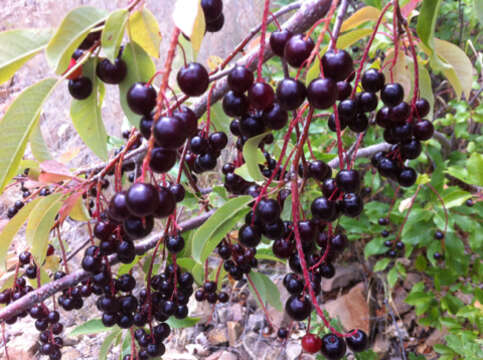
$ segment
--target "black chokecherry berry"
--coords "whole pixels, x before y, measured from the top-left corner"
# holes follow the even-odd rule
[[[127,73],[127,66],[123,59],[118,58],[114,60],[114,64],[107,59],[104,59],[97,64],[96,70],[96,74],[104,83],[111,84],[118,84],[123,81]]]
[[[264,82],[259,81],[252,84],[248,91],[248,98],[250,103],[255,109],[259,110],[263,110],[268,108],[274,103],[275,95],[273,90],[271,86]]]
[[[323,355],[327,358],[331,360],[336,360],[340,359],[345,355],[346,349],[346,344],[344,340],[336,335],[331,333],[329,333],[322,338],[322,344],[321,351]]]
[[[352,88],[349,82],[347,81],[338,81],[337,84],[338,93],[337,100],[341,101],[346,99],[351,95],[352,89]]]
[[[337,212],[336,205],[335,201],[329,200],[325,197],[318,197],[312,202],[311,207],[311,211],[313,216],[317,219],[328,221],[334,221],[337,216]]]
[[[326,109],[332,106],[335,102],[337,98],[338,93],[337,86],[336,82],[330,78],[319,78],[312,80],[307,90],[307,97],[309,102],[314,108],[319,109]]]
[[[139,239],[144,237],[150,234],[154,226],[154,220],[152,216],[146,216],[142,218],[133,216],[124,220],[123,224],[123,228],[126,234],[132,239]]]
[[[340,170],[335,179],[338,188],[344,192],[357,193],[360,188],[360,177],[359,173],[355,170]]]
[[[186,132],[181,119],[175,116],[163,116],[158,120],[154,126],[153,132],[155,138],[158,145],[167,148],[177,148],[181,146],[185,142],[186,138]]]
[[[423,98],[419,98],[421,99],[417,99],[415,103],[416,111],[416,115],[417,113],[416,119],[424,117],[429,114],[430,110],[430,106],[429,102],[425,99]]]
[[[239,124],[239,128],[242,135],[248,138],[253,137],[259,135],[263,133],[265,129],[265,125],[264,124],[263,119],[255,116],[245,116],[240,120]]]
[[[147,114],[149,115],[145,115],[141,118],[139,128],[141,133],[145,139],[149,139],[151,135],[152,126],[153,122],[152,114]]]
[[[299,321],[303,321],[309,317],[312,310],[312,304],[307,296],[302,297],[295,295],[291,295],[288,299],[285,305],[285,310],[290,317],[294,320]]]
[[[279,203],[273,199],[262,199],[259,203],[256,210],[256,215],[262,222],[266,224],[270,224],[276,222],[280,218],[281,210]]]
[[[69,92],[73,98],[79,100],[83,100],[87,98],[91,95],[93,89],[92,82],[89,78],[85,77],[81,77],[69,80],[68,84],[68,88]]]
[[[278,83],[276,91],[276,96],[280,106],[286,110],[295,110],[302,104],[305,99],[307,91],[304,84],[300,81],[292,78],[286,78]]]
[[[165,243],[166,247],[170,253],[177,253],[183,250],[185,243],[184,238],[178,235],[176,236],[168,236]]]
[[[227,135],[223,132],[215,132],[210,134],[208,139],[210,147],[214,150],[216,151],[220,151],[225,148],[228,142],[228,138]]]
[[[272,32],[270,36],[270,40],[269,40],[271,48],[274,54],[279,55],[277,56],[282,57],[284,56],[284,52],[285,46],[290,38],[294,35],[293,34],[290,30],[284,29],[281,30]]]
[[[240,227],[238,238],[239,242],[243,245],[249,247],[256,247],[260,242],[260,236],[253,226],[244,224],[241,228]]]
[[[396,124],[404,124],[409,117],[410,115],[411,109],[408,103],[402,101],[391,109],[391,120]]]
[[[414,136],[416,139],[421,141],[428,140],[433,136],[434,131],[434,127],[432,123],[430,121],[426,120],[422,120],[417,122],[413,125],[413,132]]]
[[[332,170],[330,166],[329,166],[324,162],[320,160],[315,160],[309,163],[309,172],[311,176],[315,179],[319,181],[323,181],[331,177],[332,173]]]
[[[150,166],[154,172],[159,173],[164,173],[168,171],[175,165],[177,157],[177,153],[175,149],[170,148],[158,147],[154,147],[151,152]]]
[[[156,104],[157,93],[153,86],[149,84],[142,82],[135,82],[130,88],[127,93],[127,102],[130,109],[136,114],[149,116]]]
[[[347,121],[349,128],[353,131],[357,133],[359,133],[364,132],[367,128],[369,123],[368,118],[365,113],[358,113],[355,118],[352,119]]]
[[[263,121],[268,128],[275,130],[279,130],[283,128],[287,124],[288,120],[288,115],[287,111],[282,108],[279,103],[275,103],[269,108],[263,111]]]
[[[358,108],[359,106],[360,111],[365,112],[370,112],[376,109],[378,104],[378,99],[376,95],[374,93],[366,91],[359,94],[357,98]]]
[[[439,230],[437,230],[434,235],[435,239],[440,240],[442,240],[444,237],[445,236],[443,232]]]
[[[201,2],[201,6],[207,23],[208,22],[216,21],[221,14],[222,16],[223,4],[222,0],[203,0]]]
[[[364,72],[362,76],[361,81],[363,87],[366,91],[375,93],[383,88],[385,81],[385,77],[383,73],[374,68],[371,68]]]
[[[363,207],[362,199],[357,194],[353,193],[345,193],[342,202],[342,207],[344,214],[350,217],[356,217],[360,215],[362,213]]]
[[[404,167],[400,172],[397,179],[400,185],[406,187],[412,186],[416,181],[417,177],[417,173],[416,172],[413,168],[408,167]]]
[[[157,209],[159,205],[158,191],[152,184],[146,183],[136,183],[129,188],[126,195],[126,203],[127,207],[131,214],[139,217],[148,216],[154,214]]]
[[[241,94],[247,91],[253,83],[254,79],[253,72],[248,69],[244,66],[236,65],[231,71],[228,75],[227,79],[230,89],[239,94]]]
[[[333,114],[331,114],[328,119],[328,126],[331,131],[335,132],[337,131],[337,127],[335,115]],[[339,117],[338,117],[340,125],[340,129],[343,130],[347,127],[347,123],[346,122],[343,118]]]
[[[287,61],[292,67],[298,68],[307,60],[315,45],[312,39],[309,37],[306,39],[304,34],[297,34],[290,37],[290,39],[286,42],[284,50],[284,57]]]
[[[225,114],[231,117],[244,116],[248,111],[249,105],[247,97],[242,93],[238,93],[230,89],[226,94],[223,99],[222,104],[223,110]]]
[[[223,12],[216,20],[212,21],[207,21],[206,24],[206,31],[209,32],[213,32],[211,33],[217,32],[221,30],[224,24],[225,18]]]
[[[186,95],[194,97],[202,95],[207,89],[209,84],[209,76],[207,71],[205,67],[198,63],[193,62],[187,65],[180,69],[177,75],[177,81],[180,88]]]
[[[353,72],[354,68],[353,61],[350,55],[344,50],[330,50],[325,53],[322,58],[322,64],[325,76],[331,78],[336,81],[340,81],[344,80]]]
[[[384,103],[385,105],[390,106],[395,106],[399,104],[404,98],[404,90],[402,86],[398,83],[389,83],[384,86],[381,92],[381,99]]]
[[[191,109],[184,105],[182,105],[179,109],[173,112],[173,116],[179,118],[184,128],[184,132],[186,137],[194,137],[197,133],[197,118],[195,113]]]

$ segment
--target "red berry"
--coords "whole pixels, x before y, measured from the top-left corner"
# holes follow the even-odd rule
[[[320,350],[322,346],[322,342],[321,338],[313,334],[307,333],[302,339],[302,347],[304,351],[313,354],[319,351],[321,351]]]

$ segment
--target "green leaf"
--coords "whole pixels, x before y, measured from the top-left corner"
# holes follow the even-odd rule
[[[107,11],[98,8],[86,6],[77,8],[68,13],[55,34],[49,42],[46,49],[46,55],[49,66],[53,67],[56,74],[61,74],[67,69],[72,55],[76,48],[80,45],[91,29],[107,18]]]
[[[387,275],[387,279],[390,287],[393,288],[395,284],[398,279],[399,275],[397,270],[396,267],[394,267],[390,269]]]
[[[374,266],[374,267],[373,271],[376,272],[380,271],[384,271],[389,263],[391,262],[391,259],[389,258],[385,258],[378,260]]]
[[[150,56],[137,44],[131,41],[130,43],[126,44],[121,57],[126,63],[128,70],[127,74],[123,81],[119,85],[121,107],[122,107],[124,113],[132,125],[139,128],[141,116],[132,112],[128,106],[126,96],[129,89],[136,81],[148,82],[154,74],[156,70],[155,65]]]
[[[25,222],[33,209],[37,204],[40,200],[40,198],[36,198],[30,202],[25,205],[5,226],[0,234],[0,268],[6,271],[6,259],[9,247],[13,239],[19,230]]]
[[[31,211],[26,229],[26,238],[27,242],[31,248],[31,252],[35,260],[36,264],[40,265],[45,260],[50,232],[55,220],[57,214],[63,204],[62,202],[63,194],[59,194],[50,195],[41,199],[32,211]]]
[[[471,154],[470,158],[467,160],[467,164],[468,176],[472,184],[480,186],[483,186],[483,155],[475,152]]]
[[[203,263],[213,251],[221,240],[230,232],[240,219],[250,210],[247,206],[247,204],[254,200],[251,196],[239,196],[228,201],[221,207],[193,234],[192,249],[192,257],[199,263]]]
[[[176,329],[191,327],[197,324],[200,320],[200,318],[193,318],[189,317],[182,319],[178,319],[173,316],[171,316],[166,322],[171,328]]]
[[[122,334],[122,330],[119,328],[115,328],[111,333],[107,335],[102,344],[99,351],[99,355],[98,359],[101,360],[106,360],[110,349],[118,337]]]
[[[104,326],[101,320],[102,319],[92,319],[78,326],[74,329],[73,329],[69,335],[74,336],[99,333],[111,330],[113,328]]]
[[[442,195],[442,199],[447,209],[454,207],[461,206],[465,201],[471,197],[471,194],[460,189],[456,187],[451,187],[446,189]]]
[[[17,29],[0,33],[0,85],[10,79],[18,69],[22,67],[26,62],[40,51],[45,48],[52,34],[52,29]]]
[[[30,147],[33,154],[36,160],[40,162],[53,159],[44,140],[41,129],[39,121],[36,121],[36,125],[33,129],[30,138]]]
[[[419,37],[423,43],[432,53],[434,48],[434,42],[433,40],[435,27],[438,13],[441,2],[441,0],[424,0],[418,17],[418,21],[416,26],[416,30]]]
[[[129,18],[128,25],[128,32],[130,40],[135,42],[143,48],[150,56],[159,58],[160,43],[162,38],[159,27],[159,25],[155,17],[147,8],[143,7],[142,9],[134,11]]]
[[[257,290],[260,296],[262,301],[267,302],[279,311],[282,311],[282,304],[280,300],[280,293],[277,287],[268,276],[259,272],[255,272],[251,271],[249,276]],[[255,292],[250,283],[249,282],[251,292],[258,301],[258,297],[256,296]]]
[[[264,181],[264,178],[258,165],[263,164],[266,160],[258,146],[263,139],[272,132],[265,132],[265,133],[258,135],[247,140],[243,147],[243,154],[249,175],[255,181]]]
[[[222,131],[226,133],[230,133],[230,125],[231,119],[227,116],[223,110],[221,103],[222,102],[218,102],[210,106],[211,116],[210,120],[217,130],[218,131]]]
[[[38,118],[43,104],[53,89],[56,84],[56,79],[49,78],[41,81],[23,91],[10,106],[0,123],[0,154],[0,193],[10,180],[17,173],[26,145]]]
[[[203,283],[204,277],[204,267],[199,264],[192,259],[187,257],[185,257],[177,259],[177,264],[183,269],[192,273],[195,279],[196,283],[201,284]]]
[[[436,55],[444,60],[445,64],[440,61],[437,63],[441,66],[441,70],[448,79],[459,98],[463,92],[468,100],[472,88],[473,74],[473,67],[471,61],[462,49],[455,45],[447,41],[434,38],[434,50]]]
[[[113,63],[117,57],[124,32],[128,19],[129,13],[127,9],[118,9],[110,14],[106,20],[104,30],[102,31],[101,42],[103,50],[107,58]]]
[[[97,59],[90,59],[83,67],[83,75],[91,79],[93,89],[89,97],[83,100],[79,100],[73,99],[71,105],[70,114],[75,128],[81,138],[88,147],[102,160],[107,161],[108,157],[107,144],[107,134],[102,120],[101,107],[103,100],[104,90],[104,86],[97,78],[95,74],[97,62]]]
[[[257,251],[255,257],[260,260],[267,260],[284,263],[285,262],[284,260],[277,257],[273,254],[272,248],[269,244],[269,247],[265,248],[263,248],[257,247]]]

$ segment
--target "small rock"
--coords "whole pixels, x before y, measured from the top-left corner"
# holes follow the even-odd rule
[[[287,359],[290,360],[294,360],[298,358],[301,355],[302,351],[302,347],[300,342],[289,342],[286,347],[286,351]]]
[[[219,358],[218,360],[236,360],[239,358],[234,354],[232,353],[227,351],[223,351],[223,352]]]
[[[65,360],[77,360],[82,358],[82,354],[76,349],[71,347],[66,350],[62,351],[62,359]]]
[[[250,330],[257,331],[261,329],[263,327],[264,323],[264,314],[262,313],[256,313],[249,316],[248,319],[246,327]]]
[[[226,323],[227,327],[227,333],[230,346],[235,346],[243,330],[241,326],[238,322],[237,322],[230,321]]]
[[[226,343],[228,343],[228,338],[226,332],[226,328],[220,328],[215,328],[211,330],[208,334],[208,339],[210,343],[210,344],[215,345]]]
[[[234,304],[230,307],[231,319],[233,321],[242,321],[244,317],[244,312],[241,304],[237,303],[235,304]]]
[[[377,354],[380,355],[386,355],[389,349],[390,344],[387,338],[381,334],[377,334],[372,350]]]
[[[349,266],[336,266],[335,270],[335,275],[330,279],[324,279],[322,282],[322,291],[327,292],[340,288],[344,288],[350,284],[354,282],[362,279],[362,268],[358,265],[354,264]]]
[[[404,288],[409,291],[413,288],[414,284],[422,280],[422,276],[420,274],[413,272],[409,272],[406,277],[403,284],[404,284]]]
[[[411,306],[405,302],[406,296],[407,298],[408,293],[404,288],[400,287],[399,287],[395,290],[395,294],[393,298],[395,308],[399,315],[402,315],[406,313],[411,310]]]
[[[331,317],[339,318],[343,327],[347,329],[360,329],[369,334],[369,320],[370,316],[369,309],[365,294],[365,288],[362,282],[355,286],[346,294],[335,300],[327,302],[324,306],[329,313]]]

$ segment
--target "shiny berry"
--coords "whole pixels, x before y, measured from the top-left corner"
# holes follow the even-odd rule
[[[130,88],[127,93],[127,102],[130,109],[136,114],[149,116],[156,104],[157,93],[153,86],[147,84],[143,82],[135,82]]]
[[[325,76],[331,78],[336,81],[341,81],[346,79],[354,70],[353,60],[349,54],[344,50],[336,50],[338,51],[330,50],[325,53],[322,58],[322,64]]]
[[[285,46],[290,38],[294,35],[293,34],[292,32],[286,29],[282,29],[282,30],[272,32],[270,36],[270,40],[269,40],[271,48],[274,54],[278,55],[279,57],[283,57],[284,53]]]
[[[398,83],[389,83],[384,86],[381,92],[381,99],[384,103],[385,105],[390,106],[394,106],[398,105],[402,100],[403,102],[404,94],[404,90],[402,86]]]
[[[91,95],[93,89],[92,82],[89,78],[85,77],[80,77],[76,79],[69,80],[68,84],[68,88],[69,92],[73,98],[79,100],[83,100],[87,98]]]
[[[335,102],[337,98],[337,85],[335,81],[330,78],[319,78],[312,80],[307,90],[307,97],[309,102],[314,108],[319,109],[326,109],[332,106]]]
[[[313,41],[310,37],[306,39],[304,34],[296,34],[289,39],[285,45],[284,52],[284,57],[291,66],[298,68],[307,60],[315,45]]]

